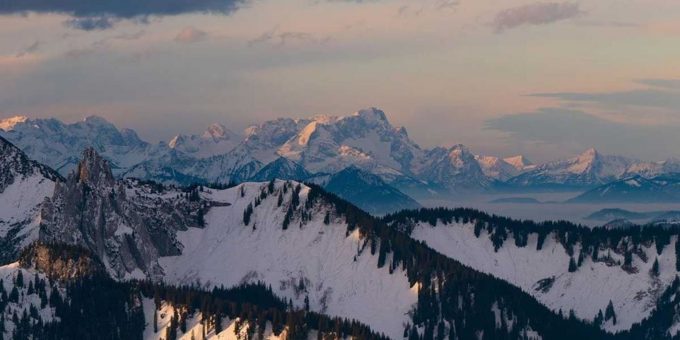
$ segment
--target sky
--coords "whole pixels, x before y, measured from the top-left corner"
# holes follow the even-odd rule
[[[425,147],[463,143],[477,153],[504,156],[523,154],[537,162],[570,156],[592,146],[601,152],[654,160],[680,156],[680,72],[680,3],[676,0],[607,0],[539,2],[528,0],[176,0],[7,0],[0,2],[0,118],[21,115],[38,118],[56,117],[68,122],[99,114],[120,127],[133,128],[149,141],[167,140],[177,133],[198,133],[216,121],[234,131],[276,117],[306,117],[316,114],[345,115],[370,106],[382,108],[394,125],[406,127],[413,140]]]

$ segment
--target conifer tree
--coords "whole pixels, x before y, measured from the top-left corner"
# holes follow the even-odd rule
[[[655,260],[650,271],[650,274],[653,276],[659,276],[659,265],[658,258],[655,258]]]
[[[570,257],[569,265],[568,270],[570,272],[575,272],[577,270],[577,266],[575,261],[573,257]]]

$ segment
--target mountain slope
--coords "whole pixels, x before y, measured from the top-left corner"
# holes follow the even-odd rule
[[[108,162],[91,149],[86,149],[76,171],[70,174],[65,181],[57,183],[53,196],[43,203],[40,215],[40,227],[39,240],[46,242],[56,242],[80,246],[90,250],[103,262],[111,275],[116,278],[138,278],[142,277],[157,278],[162,274],[157,263],[158,256],[177,254],[182,250],[175,238],[176,231],[192,227],[200,227],[205,206],[195,192],[187,193],[174,189],[152,184],[146,184],[131,180],[117,181],[113,176]]]
[[[324,184],[325,189],[373,214],[381,214],[420,207],[420,204],[398,190],[387,184],[379,177],[361,170],[353,167],[349,167],[329,177],[328,181]]]
[[[299,164],[285,158],[281,157],[276,160],[264,166],[251,178],[248,180],[260,182],[269,181],[274,179],[303,181],[312,176],[312,174]]]
[[[677,242],[679,231],[660,227],[643,228],[632,226],[626,229],[613,230],[584,228],[566,223],[547,223],[537,224],[490,216],[473,210],[424,209],[420,211],[403,212],[386,218],[386,222],[394,228],[408,232],[414,238],[424,242],[434,249],[475,269],[508,281],[535,297],[552,310],[567,313],[573,309],[576,317],[597,322],[597,314],[604,311],[611,300],[617,320],[599,320],[601,327],[610,331],[628,330],[635,324],[652,315],[662,293],[678,275],[679,248]],[[654,261],[658,261],[658,274],[653,274]]]
[[[16,256],[19,249],[37,238],[40,208],[43,202],[47,196],[51,196],[56,182],[62,180],[61,176],[54,171],[45,166],[28,159],[24,153],[5,139],[0,136],[0,258],[3,262]]]

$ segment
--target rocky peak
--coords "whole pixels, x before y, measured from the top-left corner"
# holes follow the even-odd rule
[[[594,148],[589,148],[579,155],[578,158],[579,162],[592,162],[599,158],[599,152]]]
[[[203,135],[204,138],[212,138],[216,140],[220,139],[224,139],[226,136],[227,138],[230,133],[229,132],[224,125],[217,123],[210,125]]]
[[[378,108],[372,107],[373,108],[363,109],[355,113],[355,116],[361,117],[365,121],[371,123],[377,123],[388,124],[386,116],[384,112]]]
[[[12,117],[0,120],[0,130],[9,131],[13,130],[16,125],[19,124],[24,123],[29,119],[25,116],[15,116],[13,117]]]
[[[86,148],[83,153],[83,157],[78,166],[76,175],[79,182],[84,183],[96,188],[103,187],[111,187],[115,184],[115,180],[113,176],[109,162],[99,155],[94,148]]]
[[[504,161],[513,166],[517,169],[520,170],[524,169],[526,167],[533,165],[533,163],[525,157],[522,155],[516,155],[518,156],[507,157],[509,158],[504,158]]]

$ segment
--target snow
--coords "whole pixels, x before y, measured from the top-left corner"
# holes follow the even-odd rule
[[[313,220],[301,226],[298,218],[293,218],[288,230],[282,230],[282,221],[287,209],[286,205],[277,208],[277,194],[271,195],[255,208],[250,225],[246,226],[242,223],[243,213],[247,205],[252,202],[266,184],[248,183],[234,188],[208,193],[210,199],[221,202],[229,202],[231,206],[212,208],[205,217],[207,225],[204,229],[192,228],[177,235],[183,246],[183,252],[181,256],[161,258],[159,262],[166,272],[165,280],[170,283],[180,284],[198,283],[207,287],[222,285],[229,287],[247,282],[262,281],[271,285],[277,295],[293,300],[297,306],[302,306],[303,298],[308,295],[312,309],[329,315],[357,319],[394,338],[402,337],[404,323],[409,321],[407,313],[417,301],[416,291],[412,290],[404,271],[398,270],[390,275],[387,266],[379,269],[377,265],[377,255],[373,256],[368,249],[358,253],[364,243],[356,230],[347,237],[347,227],[343,220],[337,218],[328,225],[323,224],[325,213],[321,210],[313,213]],[[295,289],[300,280],[305,281],[306,291],[301,293]],[[303,187],[300,195],[303,206],[309,188]],[[279,181],[276,185],[278,190],[284,183]],[[240,197],[240,190],[245,190],[245,197]]]
[[[13,117],[12,117],[0,120],[0,129],[6,131],[8,131],[13,130],[16,125],[25,122],[29,119],[25,116],[15,116]]]
[[[37,172],[38,173],[25,177],[18,175],[14,182],[10,185],[2,192],[0,192],[0,236],[5,236],[11,226],[20,223],[28,224],[22,228],[20,236],[27,235],[32,235],[24,241],[27,243],[37,238],[37,230],[39,223],[39,219],[40,207],[45,198],[51,196],[54,190],[54,183]]]
[[[672,242],[658,257],[661,275],[658,279],[648,275],[657,254],[654,245],[644,248],[649,260],[645,264],[635,255],[633,265],[638,268],[638,273],[628,273],[619,266],[608,266],[603,262],[594,262],[588,257],[576,272],[570,274],[567,270],[570,259],[562,245],[555,241],[552,235],[546,238],[541,251],[536,251],[537,235],[530,235],[527,247],[516,247],[511,235],[497,252],[494,252],[493,244],[484,230],[478,239],[474,234],[473,225],[452,224],[447,226],[440,223],[435,227],[425,224],[417,225],[412,235],[415,239],[423,241],[437,251],[477,270],[494,275],[515,285],[538,299],[538,301],[555,311],[561,310],[565,313],[573,309],[577,317],[592,320],[600,309],[604,311],[609,301],[613,302],[618,321],[616,325],[608,324],[604,327],[609,331],[619,331],[627,329],[650,314],[654,307],[656,299],[676,275],[674,247]],[[538,281],[555,277],[551,288],[545,292],[538,289]],[[622,261],[622,256],[615,254],[612,249],[611,256]],[[600,250],[600,257],[605,256],[608,252]],[[578,255],[578,247],[574,252]]]
[[[35,285],[35,279],[36,271],[32,269],[22,269],[17,261],[0,267],[0,278],[2,281],[4,290],[9,294],[15,285],[15,281],[18,274],[21,271],[24,283],[23,287],[17,287],[19,294],[19,299],[18,303],[8,302],[3,312],[0,312],[0,317],[4,318],[6,330],[4,334],[0,332],[0,338],[9,338],[4,335],[11,335],[15,327],[12,321],[12,317],[14,313],[21,317],[24,311],[29,311],[31,306],[37,307],[38,314],[43,322],[49,322],[57,320],[54,309],[48,305],[41,309],[41,300],[37,292],[29,295],[28,292],[29,281]],[[44,274],[38,272],[38,278],[46,281],[46,295],[49,297],[53,288]],[[65,292],[63,288],[59,288],[60,295],[64,296]]]
[[[142,301],[146,325],[143,334],[143,339],[148,340],[160,340],[165,338],[166,332],[170,324],[170,320],[174,313],[175,308],[165,302],[161,303],[160,309],[156,311],[157,319],[157,332],[154,328],[154,309],[156,309],[153,299],[145,298]],[[231,320],[227,318],[222,320],[222,332],[215,334],[214,328],[205,329],[206,335],[205,339],[212,340],[216,339],[231,340],[245,339],[248,327],[247,321],[243,321],[238,337],[235,331],[235,326],[237,319]],[[199,339],[203,339],[203,324],[201,324],[201,312],[195,312],[189,315],[187,322],[187,329],[186,333],[182,333],[180,329],[177,329],[178,339],[184,340]],[[283,336],[275,336],[272,331],[270,322],[268,323],[264,334],[264,339],[271,340],[283,339]],[[285,335],[285,331],[280,335]],[[310,340],[312,335],[310,331]]]

